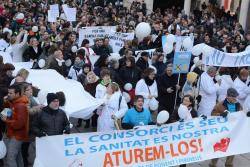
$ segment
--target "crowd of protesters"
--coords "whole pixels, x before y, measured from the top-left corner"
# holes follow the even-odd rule
[[[159,111],[165,110],[169,112],[170,116],[168,123],[194,118],[201,114],[203,118],[213,115],[225,117],[232,112],[240,111],[246,104],[246,100],[250,92],[248,67],[233,68],[221,67],[223,68],[209,67],[204,71],[201,62],[201,55],[197,57],[192,56],[190,64],[190,72],[186,75],[181,75],[179,82],[178,75],[173,74],[173,59],[175,50],[168,54],[163,53],[161,37],[166,34],[183,35],[194,35],[194,45],[204,43],[224,52],[235,53],[243,51],[250,43],[250,32],[244,31],[238,20],[237,14],[231,15],[215,4],[202,4],[201,8],[197,7],[188,17],[179,7],[170,7],[166,9],[147,10],[146,5],[143,1],[133,1],[128,8],[124,8],[120,0],[98,0],[94,1],[88,0],[76,1],[66,0],[62,1],[56,0],[28,0],[22,1],[0,0],[0,50],[11,54],[14,62],[33,62],[33,69],[53,69],[66,78],[75,80],[80,82],[86,91],[96,98],[105,99],[105,103],[94,111],[94,115],[89,119],[84,121],[85,128],[94,127],[100,132],[113,130],[117,128],[114,123],[118,119],[122,119],[120,128],[129,129],[140,126],[155,124],[154,116]],[[10,107],[12,115],[1,115],[0,128],[0,139],[4,141],[7,148],[6,157],[0,163],[7,167],[28,166],[33,164],[35,156],[28,153],[35,149],[35,137],[40,137],[70,133],[70,123],[66,115],[61,108],[65,102],[64,92],[51,93],[47,94],[47,106],[38,103],[35,99],[40,91],[36,86],[26,82],[29,72],[23,69],[13,77],[14,65],[2,62],[4,58],[0,57],[0,111]],[[148,22],[151,26],[151,34],[140,41],[136,38],[131,41],[125,41],[123,48],[119,50],[120,60],[109,58],[113,50],[107,37],[95,39],[95,44],[91,47],[88,38],[82,41],[81,48],[74,53],[71,48],[78,45],[79,29],[83,27],[94,26],[116,26],[116,32],[134,32],[136,25],[141,22]],[[69,6],[77,8],[77,21],[68,23],[61,11],[63,2]],[[51,4],[59,4],[61,14],[56,23],[48,23],[47,12]],[[156,49],[151,58],[148,52],[142,52],[139,58],[135,54],[136,50]],[[189,113],[186,118],[182,117],[178,110],[186,107]],[[233,156],[227,158],[226,167],[233,167]],[[93,65],[89,58],[96,55],[100,57]],[[155,108],[151,106],[152,101],[159,101],[159,107]],[[218,159],[213,159],[210,164],[211,167],[216,166]],[[40,59],[46,60],[43,68],[39,64]],[[77,127],[81,127],[83,120],[79,118]],[[215,75],[221,75],[221,79],[215,79]],[[125,91],[130,97],[122,96]],[[76,99],[80,104],[82,99]],[[152,63],[148,63],[150,58]]]

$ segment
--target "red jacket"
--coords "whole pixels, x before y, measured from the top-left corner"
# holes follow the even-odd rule
[[[6,107],[4,108],[11,108],[13,112],[12,113],[12,117],[7,119],[5,122],[6,122],[7,130],[7,137],[10,138],[14,137],[17,140],[24,141],[28,140],[29,124],[29,118],[28,107],[27,107],[29,102],[28,98],[26,96],[22,96],[12,101],[7,101],[4,106]]]

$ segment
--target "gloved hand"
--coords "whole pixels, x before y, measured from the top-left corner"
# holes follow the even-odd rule
[[[198,105],[200,103],[202,96],[200,95],[199,94],[196,98]]]
[[[48,135],[44,132],[42,132],[38,135],[39,139],[41,137],[47,136]]]
[[[250,117],[250,111],[247,112],[247,117]]]
[[[228,111],[226,109],[224,112],[219,115],[223,117],[223,118],[227,117],[228,113]]]
[[[179,122],[184,122],[184,119],[180,119]]]
[[[207,116],[202,114],[202,115],[199,116],[204,120],[208,119],[207,118]]]

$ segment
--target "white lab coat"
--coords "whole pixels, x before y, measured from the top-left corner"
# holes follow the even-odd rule
[[[101,84],[98,84],[96,88],[95,98],[99,98],[100,99],[104,98],[105,95],[107,90],[107,87]]]
[[[101,106],[98,114],[99,114],[97,126],[97,131],[100,132],[104,132],[111,131],[115,130],[114,120],[110,117],[113,115],[115,115],[115,117],[119,119],[123,117],[128,109],[128,107],[124,97],[122,96],[122,97],[120,104],[120,110],[119,107],[119,100],[121,95],[122,95],[121,93],[119,90],[118,92],[115,92],[108,100],[108,96],[106,94],[104,97],[105,101],[104,106]]]
[[[239,97],[238,95],[237,99],[242,106],[243,106],[245,101],[247,97],[250,93],[250,87],[248,86],[247,86],[249,82],[249,78],[246,82],[247,83],[242,82],[238,77],[234,80],[234,86],[233,86],[237,91],[239,93]]]
[[[154,81],[154,82],[151,86],[147,86],[147,84],[146,84],[144,79],[142,79],[138,81],[136,85],[135,91],[135,95],[142,95],[144,98],[144,105],[143,107],[147,109],[149,109],[149,105],[150,99],[148,97],[150,94],[156,98],[158,97],[158,90],[156,81]]]
[[[221,79],[221,84],[218,91],[218,101],[220,102],[225,100],[227,93],[227,91],[228,89],[233,87],[233,83],[234,83],[230,75],[223,75],[219,78]]]
[[[217,95],[216,94],[219,88],[219,85],[214,83],[213,78],[210,76],[205,72],[203,72],[201,76],[199,81],[200,83],[200,90],[199,94],[202,96],[201,101],[199,105],[198,112],[199,115],[203,115],[202,114],[207,116],[211,116],[211,113],[213,109],[216,104]]]
[[[243,110],[246,112],[250,111],[250,93],[245,100],[243,106]]]
[[[74,69],[74,65],[73,67],[72,65],[69,71],[68,77],[74,79],[72,80],[77,80],[77,76],[82,73],[82,69],[81,69],[78,71]]]

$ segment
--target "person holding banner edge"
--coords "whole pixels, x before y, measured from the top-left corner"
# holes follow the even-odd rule
[[[134,99],[134,107],[128,110],[125,115],[122,121],[122,128],[125,129],[132,129],[138,126],[148,125],[152,125],[154,124],[152,121],[151,114],[149,110],[143,107],[144,105],[144,97],[141,95],[136,95]]]
[[[227,117],[229,113],[237,112],[242,110],[242,108],[241,104],[237,101],[237,96],[238,98],[239,94],[236,89],[232,88],[229,88],[227,91],[227,95],[225,100],[221,102],[218,103],[214,108],[212,112],[212,116],[218,116]],[[229,156],[226,158],[225,167],[233,167],[233,164],[234,156]],[[219,159],[217,157],[216,159],[212,159],[209,165],[209,167],[216,167],[216,165]]]

